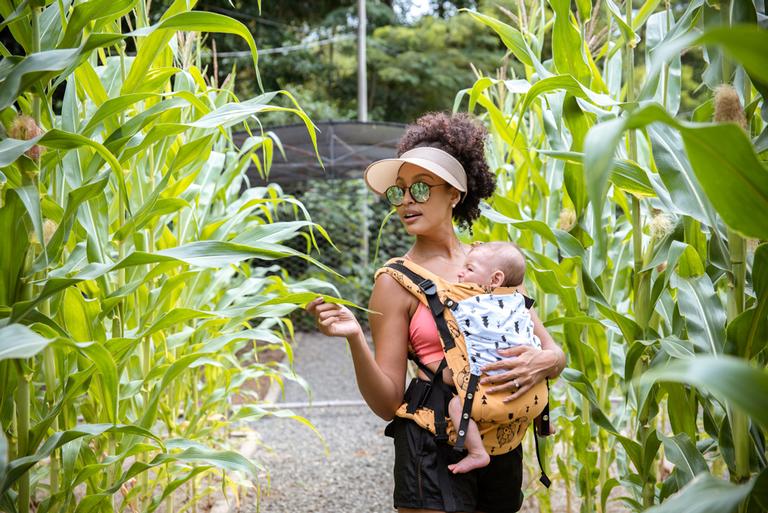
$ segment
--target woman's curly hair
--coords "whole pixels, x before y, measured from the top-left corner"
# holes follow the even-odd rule
[[[496,180],[494,174],[490,172],[484,154],[484,144],[487,133],[485,127],[465,113],[450,114],[442,112],[433,112],[424,115],[417,119],[415,123],[407,126],[405,133],[399,141],[398,156],[407,151],[417,147],[433,147],[443,150],[455,157],[462,165],[467,175],[467,190],[462,200],[453,210],[453,217],[462,228],[469,228],[474,220],[480,216],[479,204],[481,199],[490,197],[495,190]]]

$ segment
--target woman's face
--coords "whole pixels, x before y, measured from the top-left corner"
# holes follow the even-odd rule
[[[442,179],[420,167],[406,162],[400,169],[395,185],[406,189],[402,205],[396,207],[399,216],[409,234],[413,235],[430,234],[437,227],[451,222],[453,205],[459,201],[459,192]],[[426,202],[418,203],[412,198],[408,188],[415,182],[422,182],[430,186],[430,195]]]

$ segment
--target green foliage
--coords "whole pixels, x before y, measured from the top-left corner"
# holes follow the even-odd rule
[[[411,121],[423,112],[446,109],[451,96],[472,78],[469,62],[481,69],[491,70],[494,66],[497,44],[485,34],[477,30],[469,19],[460,16],[444,19],[426,16],[412,26],[386,26],[375,30],[369,40],[368,60],[369,88],[372,94],[369,103],[370,116],[375,119],[382,119],[390,121]],[[342,77],[352,83],[355,72],[353,66],[338,71]],[[417,88],[420,94],[408,94]]]
[[[228,419],[259,418],[267,414],[307,421],[288,411],[265,412],[258,405],[263,399],[257,381],[301,380],[291,371],[293,325],[288,316],[328,283],[320,281],[297,283],[287,280],[276,264],[288,257],[303,259],[332,274],[329,268],[285,243],[305,236],[311,248],[327,237],[300,202],[274,187],[248,187],[244,172],[253,161],[265,173],[271,164],[274,142],[255,128],[265,112],[280,111],[304,123],[313,142],[316,128],[288,91],[269,92],[241,102],[234,96],[232,78],[213,86],[199,67],[202,36],[184,30],[232,34],[250,49],[250,65],[257,65],[255,39],[244,25],[221,14],[191,10],[196,2],[174,1],[165,11],[148,15],[145,3],[133,0],[65,2],[0,2],[0,11],[19,55],[5,48],[0,68],[0,116],[5,134],[0,144],[0,438],[0,508],[4,511],[153,511],[162,505],[167,512],[190,508],[216,489],[207,483],[257,485],[264,468],[227,448]],[[243,127],[252,134],[239,149],[232,141],[230,128]],[[267,349],[285,352],[288,365],[261,359]],[[176,503],[179,487],[187,488],[187,502]],[[268,262],[270,267],[254,267],[253,261]]]
[[[753,6],[723,21],[718,8],[700,1],[677,5],[647,1],[632,13],[613,2],[597,4],[551,1],[548,7],[522,3],[513,19],[470,12],[470,17],[494,31],[516,59],[514,80],[482,74],[456,97],[456,108],[468,97],[469,110],[479,112],[491,130],[488,159],[498,176],[498,189],[475,228],[477,238],[515,240],[525,251],[529,264],[529,288],[537,299],[539,316],[568,354],[569,368],[562,374],[567,387],[556,387],[553,396],[560,434],[558,465],[562,485],[577,491],[583,512],[606,511],[617,492],[632,511],[760,511],[765,498],[761,488],[767,468],[765,405],[754,398],[768,395],[766,342],[765,277],[768,268],[765,220],[768,177],[764,147],[759,146],[765,132],[764,72],[768,63],[759,41],[767,35],[762,27],[727,24],[758,19]],[[701,51],[709,60],[702,77],[708,85],[733,82],[746,119],[746,128],[730,123],[710,123],[715,108],[711,90],[698,93],[704,105],[694,110],[680,107],[692,93],[681,56]],[[604,38],[594,37],[601,27],[607,27]]]
[[[472,66],[489,71],[495,68],[500,45],[492,35],[478,30],[468,18],[454,15],[459,7],[467,7],[478,2],[437,2],[430,8],[437,16],[426,15],[414,20],[404,15],[409,2],[367,1],[367,62],[369,119],[410,122],[424,112],[449,109],[454,92],[473,78]],[[313,3],[309,12],[294,2],[267,2],[259,12],[253,2],[234,2],[234,10],[227,0],[217,0],[205,4],[205,9],[228,13],[241,19],[252,31],[259,47],[268,49],[290,47],[289,51],[265,54],[261,58],[271,72],[264,79],[266,89],[288,89],[294,92],[312,119],[352,119],[356,118],[357,78],[357,3],[346,1]],[[256,82],[251,67],[246,65],[245,57],[224,53],[245,50],[242,41],[227,35],[215,35],[218,55],[217,66],[220,76],[236,68],[238,76],[237,85],[239,94],[254,94]],[[497,3],[512,9],[516,2],[479,2],[484,12],[498,12]],[[263,118],[265,123],[274,125],[286,123],[285,116],[270,114]],[[213,61],[207,58],[202,62],[211,68]]]
[[[320,268],[305,259],[291,259],[285,262],[285,267],[289,275],[299,280],[323,279],[334,285],[340,296],[360,306],[367,306],[370,297],[375,270],[390,258],[403,255],[413,243],[413,239],[396,219],[382,224],[391,208],[387,202],[368,191],[362,180],[317,180],[303,184],[297,195],[312,214],[316,222],[327,229],[333,236],[333,244],[324,240],[319,240],[316,248],[309,247],[299,239],[292,241],[291,246],[297,249],[308,249],[311,256],[335,269],[342,276],[330,277]],[[294,320],[300,328],[314,329],[313,319],[298,314]],[[361,321],[365,321],[365,316],[359,316]]]

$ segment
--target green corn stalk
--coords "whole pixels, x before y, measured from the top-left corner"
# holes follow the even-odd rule
[[[3,238],[0,247],[2,330],[26,328],[26,336],[40,348],[29,352],[2,346],[3,384],[15,378],[12,397],[4,397],[0,423],[6,433],[16,433],[8,452],[12,466],[19,458],[35,454],[33,468],[1,478],[0,499],[7,505],[15,492],[16,510],[27,512],[33,495],[44,500],[38,510],[73,512],[82,501],[100,501],[99,507],[125,508],[126,502],[152,512],[161,504],[189,508],[212,492],[207,483],[183,506],[171,493],[161,501],[157,491],[170,482],[225,480],[235,471],[256,477],[255,464],[229,452],[224,422],[200,413],[232,414],[226,397],[239,392],[240,377],[266,372],[279,381],[283,372],[260,362],[246,366],[235,362],[234,353],[254,339],[267,339],[273,344],[288,344],[279,326],[283,317],[315,295],[277,276],[267,279],[265,268],[250,269],[249,259],[275,260],[296,254],[283,242],[302,233],[321,233],[301,204],[274,188],[248,188],[248,201],[239,196],[241,177],[252,156],[272,149],[271,139],[255,140],[249,148],[234,148],[228,123],[193,125],[232,100],[231,81],[220,91],[207,87],[199,70],[188,67],[160,80],[135,81],[140,66],[143,79],[169,67],[174,57],[166,43],[171,31],[136,37],[137,55],[127,60],[120,38],[83,51],[80,39],[94,32],[107,33],[125,22],[148,26],[144,2],[136,2],[133,11],[98,20],[85,31],[65,31],[95,3],[64,6],[63,1],[43,8],[57,9],[61,27],[46,24],[55,37],[41,37],[38,17],[53,14],[36,6],[0,5],[3,18],[19,6],[32,43],[26,45],[53,71],[62,54],[39,44],[65,38],[74,50],[84,52],[60,70],[46,73],[40,81],[10,60],[2,62],[5,69],[22,75],[15,103],[0,107],[3,121],[28,112],[49,132],[39,143],[50,148],[39,164],[3,145],[3,179],[9,177],[0,208]],[[200,31],[225,26],[247,40],[250,36],[238,22],[187,11],[187,2],[176,2],[162,19],[181,16]],[[55,86],[66,90],[60,112],[48,104]],[[291,205],[298,215],[283,222],[274,215],[283,203]],[[282,109],[269,103],[278,94],[264,96],[254,112]],[[47,241],[39,227],[54,220],[58,231]],[[211,358],[224,370],[207,374],[199,365]],[[30,490],[31,470],[50,486]],[[130,481],[121,470],[131,463],[143,466]],[[31,187],[20,188],[28,183],[27,170],[39,165]],[[206,376],[205,397],[197,397],[201,376]],[[291,110],[314,130],[299,106]],[[182,447],[164,445],[170,436],[181,441]],[[204,452],[193,458],[184,443]],[[276,236],[265,235],[277,221]],[[193,382],[193,393],[178,384]],[[176,251],[171,260],[158,253]],[[237,273],[232,265],[247,261]],[[237,338],[245,326],[253,331]],[[228,294],[240,286],[241,294]],[[0,344],[8,343],[3,331]]]
[[[22,361],[17,361],[17,373],[18,379],[16,393],[16,418],[17,440],[17,454],[21,456],[29,454],[31,450],[29,442],[30,416],[30,399],[31,377],[27,368],[28,364]],[[29,475],[24,475],[18,485],[17,508],[20,513],[28,513],[30,509],[31,492]],[[30,9],[31,31],[31,53],[36,53],[40,51],[39,38],[40,40],[39,8],[35,5]],[[36,124],[39,125],[41,115],[40,98],[36,93],[32,95],[32,116]],[[25,269],[28,273],[32,266],[33,251],[31,247],[26,255]],[[29,299],[32,294],[32,283],[25,283],[23,297]]]
[[[16,412],[16,428],[17,434],[16,455],[23,456],[29,454],[30,450],[29,443],[30,415],[30,379],[26,362],[22,361],[16,361],[17,383],[15,398]],[[28,513],[30,510],[30,483],[29,476],[27,475],[18,481],[18,485],[17,508],[20,513]]]
[[[730,312],[729,319],[734,319],[730,315],[743,313],[746,297],[745,291],[747,264],[746,239],[728,230],[729,245],[734,283],[732,294],[733,299],[729,304],[735,305],[735,311]],[[750,471],[750,447],[749,420],[743,412],[737,411],[733,413],[734,444],[736,461],[737,481],[743,482],[749,479]],[[752,88],[750,80],[745,79],[743,95],[745,105],[750,101]],[[752,358],[751,348],[748,344],[743,356],[748,359]],[[746,504],[740,506],[741,511],[746,511]],[[745,128],[749,133],[749,123]],[[733,1],[730,8],[733,9]]]
[[[58,389],[56,361],[56,353],[51,347],[47,347],[44,351],[43,358],[44,373],[46,389],[45,397],[48,409],[52,409],[55,404],[56,398],[55,394]],[[50,457],[50,495],[58,494],[59,486],[60,459],[58,451],[54,451]],[[49,301],[45,300],[41,305],[40,311],[45,315],[50,315],[50,308]],[[59,422],[57,417],[53,422],[52,427],[53,431],[58,431]]]
[[[727,317],[729,324],[744,311],[746,298],[745,291],[747,263],[746,240],[733,229],[727,228],[727,234],[730,264],[729,286],[727,296]],[[729,406],[728,410],[733,436],[735,471],[731,477],[732,482],[740,483],[746,482],[750,476],[750,447],[749,418],[742,412],[736,410]],[[734,67],[729,57],[721,56],[722,79],[725,84],[730,82]],[[734,2],[730,2],[727,8],[722,10],[723,24],[729,26],[733,24],[732,14],[734,9]],[[744,101],[748,101],[751,95],[751,84],[747,77],[744,84]],[[714,122],[727,122],[736,120],[717,118],[728,112],[722,112],[716,107]],[[752,355],[747,351],[742,357],[749,359]],[[742,504],[739,511],[746,511],[746,504]],[[747,133],[750,127],[743,126]]]
[[[728,233],[729,247],[733,278],[733,282],[728,294],[728,318],[730,322],[744,311],[746,272],[746,244],[744,238],[729,229]],[[731,479],[738,483],[746,482],[750,476],[750,447],[749,418],[742,412],[729,408],[729,416],[731,420],[735,458],[735,474]],[[749,359],[750,353],[745,353],[744,357]],[[746,512],[746,504],[740,509]]]
[[[632,215],[632,231],[634,274],[633,286],[635,318],[643,333],[646,334],[651,314],[650,307],[650,271],[642,271],[643,265],[643,257],[642,238],[643,234],[642,213],[642,206],[638,196],[632,195],[631,211]],[[627,102],[631,104],[635,99],[635,69],[633,44],[627,40],[625,63],[626,69],[626,94]],[[655,501],[655,475],[650,468],[638,469],[644,477],[642,488],[642,503],[644,507],[650,507]],[[628,131],[628,152],[630,161],[637,161],[638,153],[636,133],[633,129]],[[638,420],[639,428],[638,439],[645,440],[649,431],[655,429],[642,411]],[[633,9],[632,0],[628,0],[625,4],[626,16],[626,24],[631,27],[633,22]],[[649,464],[653,465],[653,458]]]

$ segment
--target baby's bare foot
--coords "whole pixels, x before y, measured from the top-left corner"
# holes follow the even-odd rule
[[[490,457],[485,451],[480,453],[469,453],[460,461],[454,464],[448,465],[449,470],[454,474],[465,473],[475,469],[484,467],[488,465],[490,461]]]

